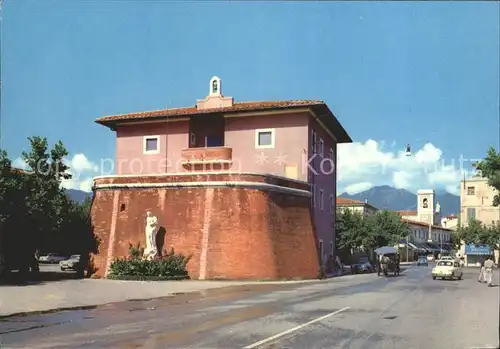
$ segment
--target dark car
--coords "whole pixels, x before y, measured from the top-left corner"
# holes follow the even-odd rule
[[[360,257],[354,265],[353,264],[354,273],[362,274],[363,273],[370,273],[374,272],[374,269],[368,258],[369,257]]]
[[[428,266],[428,260],[426,256],[420,256],[417,261],[417,266]]]

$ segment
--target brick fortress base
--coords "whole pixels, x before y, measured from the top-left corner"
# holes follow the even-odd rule
[[[128,256],[129,244],[145,246],[145,220],[148,209],[158,218],[160,227],[157,238],[158,247],[166,251],[172,247],[178,252],[192,256],[188,266],[189,275],[193,279],[263,280],[270,279],[302,279],[317,278],[319,270],[317,241],[311,216],[310,197],[307,184],[279,177],[251,174],[209,173],[157,175],[155,176],[120,176],[102,177],[95,179],[95,195],[91,216],[94,232],[100,240],[99,253],[93,257],[97,277],[106,277],[113,258]]]

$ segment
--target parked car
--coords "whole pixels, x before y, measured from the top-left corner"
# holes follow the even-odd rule
[[[432,277],[434,281],[437,278],[454,280],[452,279],[456,278],[461,281],[463,275],[462,271],[460,267],[459,262],[447,260],[439,260],[436,265],[432,270]]]
[[[428,266],[428,262],[429,262],[427,258],[428,257],[422,256],[418,258],[417,262],[417,266]]]
[[[59,262],[60,269],[63,271],[68,270],[76,270],[80,262],[80,255],[71,255],[69,259]]]
[[[354,265],[353,267],[354,271],[354,273],[360,273],[358,274],[365,273],[370,273],[374,272],[374,268],[367,257],[360,257]]]
[[[39,262],[40,263],[56,264],[66,259],[66,257],[56,253],[50,253],[41,255],[40,256],[38,260]]]

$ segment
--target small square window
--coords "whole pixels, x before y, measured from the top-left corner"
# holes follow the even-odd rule
[[[144,137],[144,153],[158,153],[159,151],[159,137],[155,136]]]
[[[475,188],[473,187],[467,187],[467,195],[475,195]]]
[[[275,137],[274,130],[275,129],[262,129],[260,130],[256,130],[256,135],[255,144],[256,148],[274,148]]]
[[[259,146],[268,146],[272,144],[272,132],[260,132],[258,136],[259,138],[258,142]]]

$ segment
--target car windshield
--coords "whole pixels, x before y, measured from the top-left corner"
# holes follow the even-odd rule
[[[441,261],[436,265],[441,266],[451,266],[449,267],[453,266],[453,262],[451,261]]]

